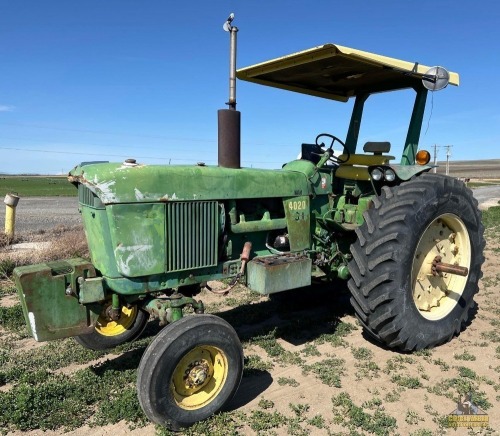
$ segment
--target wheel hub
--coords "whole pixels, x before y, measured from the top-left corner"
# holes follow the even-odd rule
[[[463,292],[466,282],[471,259],[469,235],[463,222],[456,215],[444,214],[433,221],[423,233],[418,244],[415,252],[412,271],[413,297],[416,306],[424,317],[431,320],[435,320],[443,318],[454,308]]]
[[[110,305],[99,317],[96,324],[96,331],[103,336],[116,336],[125,333],[133,324],[137,316],[138,312],[137,306],[128,307],[123,305],[121,308],[121,312],[117,319],[113,319],[109,314]]]
[[[171,383],[171,388],[176,402],[181,408],[191,410],[200,408],[212,401],[219,393],[226,381],[228,372],[228,365],[227,358],[221,350],[215,347],[206,345],[196,347],[187,353],[179,362],[174,371]]]
[[[207,382],[210,375],[210,368],[209,363],[205,360],[200,361],[193,362],[191,369],[188,368],[185,373],[185,378],[186,388],[191,389],[195,388],[199,388]]]

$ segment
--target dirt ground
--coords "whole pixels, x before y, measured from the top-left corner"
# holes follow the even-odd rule
[[[331,401],[347,394],[354,404],[373,416],[382,413],[397,420],[394,433],[402,435],[475,434],[480,430],[448,429],[442,421],[456,409],[459,393],[453,380],[470,380],[475,387],[475,391],[484,402],[490,429],[483,430],[483,434],[500,434],[500,332],[499,328],[500,302],[500,246],[498,228],[486,232],[487,242],[480,291],[476,298],[478,308],[473,320],[461,334],[449,343],[424,353],[406,354],[384,348],[370,340],[358,325],[345,293],[332,290],[325,295],[322,290],[322,300],[288,307],[286,300],[283,308],[270,301],[268,297],[255,298],[243,287],[236,290],[229,300],[204,291],[198,296],[212,311],[230,319],[239,319],[235,327],[243,341],[245,356],[258,356],[261,361],[269,364],[266,370],[258,371],[243,377],[239,390],[229,406],[230,411],[243,412],[247,417],[263,408],[263,401],[271,407],[270,411],[279,413],[291,420],[298,416],[297,405],[301,405],[308,420],[321,416],[325,422],[322,427],[301,421],[305,434],[323,435],[336,434],[352,434],[353,428],[345,409]],[[123,421],[116,424],[99,427],[85,426],[65,434],[77,436],[114,435],[155,435],[158,429],[152,424],[131,430],[127,422]],[[252,339],[261,331],[272,331],[273,326],[283,327],[282,334],[277,334],[277,342],[284,351],[279,355],[269,352],[261,341]],[[321,371],[330,371],[322,365],[317,372],[313,366],[326,361],[338,366],[339,381],[331,385],[321,379]],[[240,434],[291,434],[290,426],[284,424],[266,432],[253,431],[250,422],[242,419]],[[337,341],[325,340],[342,322],[354,327]],[[29,350],[43,345],[31,339],[21,339],[15,345],[18,351]],[[61,435],[60,431],[11,432],[10,435]],[[330,320],[325,325],[314,325],[305,331],[301,327],[314,318]],[[16,296],[8,295],[0,298],[0,305],[6,307],[16,304]],[[83,365],[70,365],[60,370],[68,374],[80,369]],[[102,358],[108,361],[120,357],[111,353]],[[257,323],[252,322],[256,314],[263,314],[265,319],[257,315]],[[0,339],[7,333],[0,330]],[[85,365],[95,365],[100,362],[89,362]],[[223,286],[212,282],[212,287]],[[8,385],[0,390],[10,389]]]

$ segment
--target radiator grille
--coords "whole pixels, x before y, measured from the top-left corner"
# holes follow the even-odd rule
[[[100,209],[104,209],[104,206],[100,200],[89,188],[82,184],[78,184],[78,198],[80,204],[94,208]]]
[[[218,206],[216,201],[202,201],[198,202],[189,202],[167,203],[167,235],[166,268],[167,272],[186,270],[213,266],[217,265],[218,213]]]

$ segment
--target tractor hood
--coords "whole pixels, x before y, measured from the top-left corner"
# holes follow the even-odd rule
[[[334,44],[327,44],[237,70],[237,75],[239,79],[287,90],[335,100],[345,102],[350,98],[362,94],[369,94],[400,89],[422,87],[422,80],[430,68],[417,62],[408,62]],[[459,77],[457,73],[449,72],[449,84],[459,86]]]
[[[76,184],[83,184],[98,196],[103,204],[203,200],[220,200],[236,198],[286,197],[309,194],[310,185],[303,169],[311,171],[302,164],[297,171],[294,167],[282,170],[234,169],[209,166],[178,166],[108,163],[99,163],[77,166],[69,174],[69,181]]]

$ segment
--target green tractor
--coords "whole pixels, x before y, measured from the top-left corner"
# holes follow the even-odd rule
[[[146,165],[129,159],[122,163],[89,163],[76,166],[68,177],[78,190],[79,204],[92,261],[73,259],[16,268],[14,273],[28,328],[38,342],[73,336],[86,348],[101,350],[138,338],[151,316],[165,326],[146,349],[138,369],[137,391],[141,406],[151,421],[175,429],[186,427],[219,411],[234,395],[242,378],[243,358],[242,346],[233,328],[221,318],[204,313],[204,304],[194,298],[196,289],[212,280],[230,279],[225,295],[238,282],[265,296],[300,288],[309,293],[312,277],[346,280],[355,313],[366,331],[386,346],[408,351],[438,346],[459,333],[469,318],[478,288],[485,244],[480,212],[470,190],[459,180],[430,172],[430,153],[417,149],[428,91],[459,84],[458,74],[332,44],[328,44],[238,70],[234,69],[236,31],[229,18],[225,26],[231,37],[230,107],[219,111],[219,166],[200,164],[190,166]],[[240,168],[239,113],[236,109],[235,78],[342,102],[355,99],[346,141],[328,133],[319,134],[313,144],[302,144],[301,157],[276,170]],[[395,163],[389,142],[367,142],[359,152],[358,137],[365,103],[377,93],[410,89],[415,92],[414,105],[400,163]],[[183,316],[184,308],[194,309],[194,315]],[[332,299],[337,291],[332,284]],[[335,153],[334,144],[343,151]]]

